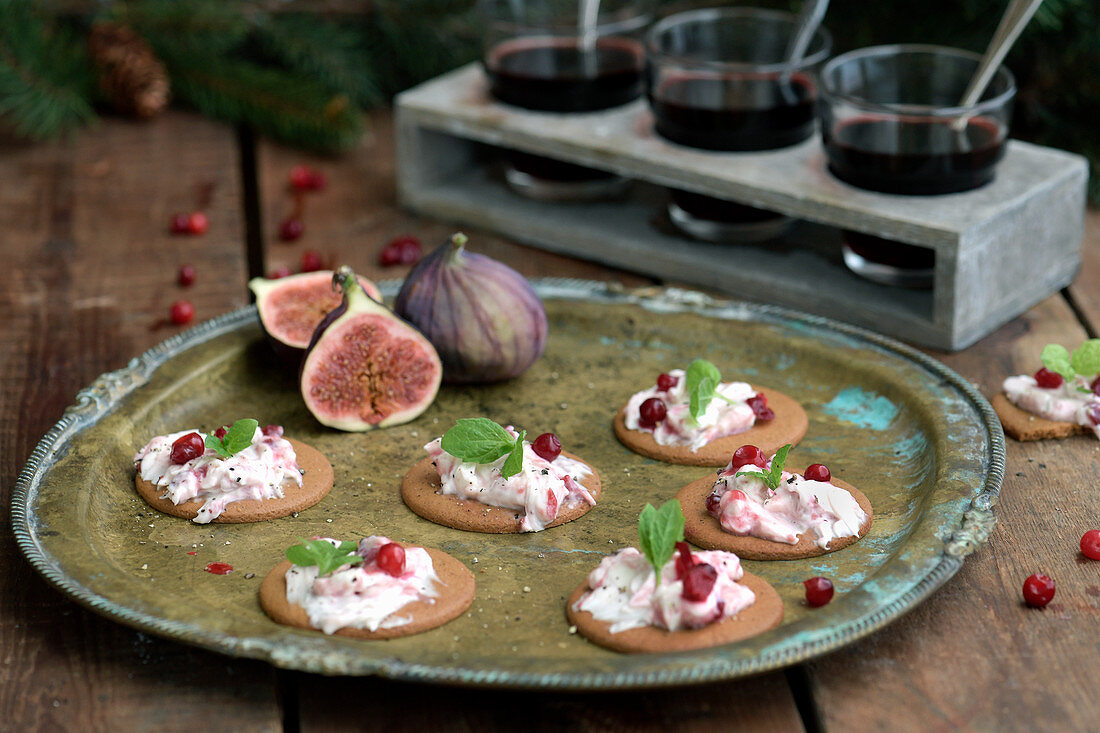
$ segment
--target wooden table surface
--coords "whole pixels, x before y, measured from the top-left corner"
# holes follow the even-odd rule
[[[1086,561],[1077,550],[1082,532],[1100,526],[1100,442],[1081,436],[1065,441],[1023,444],[1008,440],[1007,469],[991,542],[970,558],[956,576],[905,618],[843,650],[805,665],[741,681],[659,691],[580,694],[463,690],[368,679],[318,677],[222,656],[146,635],[88,612],[49,587],[23,560],[7,526],[0,537],[0,729],[283,730],[464,728],[481,730],[581,728],[595,730],[830,730],[1096,730],[1100,723],[1100,697],[1095,691],[1100,635],[1100,562]],[[184,296],[195,304],[198,322],[247,304],[250,267],[296,266],[303,250],[314,249],[375,279],[403,277],[403,268],[383,270],[375,262],[381,245],[397,234],[413,233],[430,245],[445,239],[452,227],[410,216],[395,205],[391,118],[385,111],[372,115],[373,134],[357,151],[338,159],[315,158],[252,138],[188,112],[171,111],[148,125],[109,119],[69,141],[49,144],[0,143],[0,321],[6,334],[0,360],[0,494],[6,507],[15,478],[37,442],[85,385],[177,331],[164,322],[170,302]],[[1083,271],[1073,284],[962,353],[932,354],[992,395],[1005,375],[1034,371],[1043,344],[1073,345],[1100,332],[1100,213],[1089,213]],[[530,276],[571,276],[646,285],[650,280],[475,233],[479,249]],[[326,190],[305,200],[306,236],[291,245],[277,240],[277,225],[294,207],[284,182],[292,164],[314,163],[329,176]],[[1056,578],[1058,594],[1045,610],[1028,609],[1021,601],[1021,582],[1037,570]],[[165,227],[174,211],[206,210],[211,228],[203,237],[173,237]],[[198,280],[185,292],[174,284],[177,267],[193,262]]]

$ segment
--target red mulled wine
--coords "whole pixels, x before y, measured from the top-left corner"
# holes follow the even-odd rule
[[[886,284],[917,288],[931,287],[933,283],[933,269],[935,265],[935,254],[934,250],[845,229],[842,233],[844,261],[850,269],[868,279]]]
[[[825,125],[823,138],[831,172],[842,180],[861,188],[888,193],[915,195],[932,195],[959,192],[980,187],[993,179],[996,165],[1003,155],[1005,130],[996,120],[973,116],[957,129],[952,120],[927,117],[909,117],[889,118],[866,116],[843,122],[830,131]]]
[[[592,49],[586,49],[577,38],[534,37],[513,39],[502,43],[492,49],[485,62],[493,96],[504,102],[529,109],[560,112],[578,112],[593,111],[622,105],[640,97],[643,86],[644,52],[640,42],[627,38],[600,38]]]
[[[813,135],[816,90],[810,79],[802,74],[794,74],[785,79],[777,74],[751,74],[719,75],[699,73],[687,73],[667,78],[648,92],[657,132],[669,140],[692,147],[714,150],[739,151],[769,150],[797,144]]]

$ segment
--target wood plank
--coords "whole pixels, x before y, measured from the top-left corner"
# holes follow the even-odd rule
[[[577,730],[623,731],[682,731],[686,733],[739,730],[759,732],[792,733],[804,730],[787,683],[780,672],[735,682],[653,691],[572,693],[457,689],[448,687],[427,689],[419,685],[372,679],[336,678],[299,675],[302,733],[316,733],[354,729],[388,733],[398,719],[403,730],[536,731]]]
[[[0,250],[6,266],[0,271],[0,320],[6,328],[0,374],[0,496],[6,506],[15,477],[37,441],[73,401],[76,392],[104,371],[122,367],[129,359],[180,329],[161,325],[171,301],[184,296],[194,302],[198,321],[246,304],[237,154],[232,131],[194,115],[172,112],[147,125],[109,119],[70,142],[38,145],[4,144],[0,151]],[[20,557],[9,530],[0,535],[0,700],[4,729],[193,730],[210,722],[211,710],[218,710],[220,727],[244,730],[274,730],[282,727],[274,672],[262,663],[227,658],[144,635],[88,612],[47,586]],[[204,237],[173,237],[166,229],[172,212],[204,208],[212,222]],[[196,284],[185,292],[175,284],[177,268],[186,261],[197,267]]]
[[[376,260],[381,249],[394,237],[408,233],[419,238],[427,252],[445,241],[456,228],[450,223],[430,221],[397,208],[392,116],[389,110],[377,110],[370,115],[370,134],[358,148],[339,158],[322,158],[266,141],[260,143],[259,160],[267,271],[284,264],[297,272],[302,252],[311,249],[320,252],[327,263],[347,264],[361,274],[376,280],[403,278],[410,267],[381,268]],[[654,281],[618,270],[516,244],[489,233],[470,230],[470,249],[499,259],[528,277],[554,276],[614,280],[629,286],[649,284]],[[288,188],[288,176],[293,164],[309,164],[326,174],[326,189],[302,196],[302,218],[306,233],[300,239],[289,243],[278,240],[280,222],[295,213],[297,198]]]
[[[1100,563],[1083,559],[1078,550],[1079,537],[1100,518],[1100,494],[1094,490],[1098,445],[1094,436],[1024,444],[1008,439],[1006,476],[996,513],[999,520],[988,545],[969,558],[957,576],[905,618],[863,641],[808,665],[813,693],[826,730],[1094,730],[1100,711],[1092,673],[1100,646]],[[1005,376],[1037,370],[1039,350],[1048,342],[1077,344],[1085,334],[1064,300],[1056,295],[962,353],[934,355],[978,385],[990,397]],[[1056,580],[1057,596],[1045,610],[1030,609],[1022,603],[1021,587],[1026,576],[1043,571]]]
[[[1082,252],[1082,269],[1068,290],[1091,336],[1100,336],[1100,289],[1097,285],[1100,281],[1100,209],[1090,209],[1086,214],[1085,235]],[[1067,348],[1073,344],[1066,344]]]

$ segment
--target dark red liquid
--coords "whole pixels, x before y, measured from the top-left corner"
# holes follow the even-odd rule
[[[902,269],[932,269],[935,264],[935,254],[933,250],[845,229],[842,234],[844,241],[852,251],[871,262]]]
[[[875,118],[858,118],[840,125],[833,131],[823,130],[823,138],[831,172],[842,180],[864,189],[897,194],[930,195],[958,192],[980,187],[993,179],[995,166],[1003,154],[1005,130],[992,119],[977,117],[968,120],[966,127],[957,131],[951,127],[951,121],[928,118],[887,119]]]
[[[513,150],[505,152],[505,157],[515,169],[536,178],[560,182],[585,182],[615,178],[614,174],[562,161]]]
[[[649,93],[658,133],[669,140],[692,147],[714,150],[743,151],[776,149],[799,143],[813,135],[816,89],[808,78],[795,73],[784,83],[775,75],[740,75],[736,76],[686,75],[665,80]]]
[[[593,111],[622,105],[639,97],[643,87],[644,54],[640,43],[627,38],[604,38],[599,40],[593,51],[583,51],[576,39],[541,39],[518,39],[504,42],[492,49],[485,63],[491,84],[491,94],[501,101],[528,109],[563,112]]]
[[[672,201],[684,211],[695,218],[733,224],[749,224],[772,220],[783,216],[774,212],[761,209],[696,193],[673,189],[671,193]]]

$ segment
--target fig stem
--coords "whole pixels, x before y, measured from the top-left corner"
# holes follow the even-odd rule
[[[457,232],[450,237],[451,248],[448,254],[448,262],[452,263],[460,258],[468,241],[468,237],[463,232]]]
[[[348,265],[343,265],[333,273],[333,289],[341,292],[346,297],[350,296],[354,290],[359,289],[363,295],[366,295],[359,282],[358,278]]]

